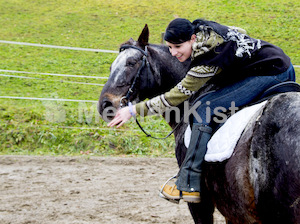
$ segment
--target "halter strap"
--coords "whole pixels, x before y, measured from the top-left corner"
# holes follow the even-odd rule
[[[124,46],[123,44],[120,48],[119,52],[121,52],[126,49],[131,48],[135,49],[141,52],[144,56],[148,56],[148,53],[147,46],[145,46],[145,50],[142,49],[136,46],[132,45],[125,44]]]
[[[145,65],[146,65],[147,69],[147,86],[149,85],[148,82],[149,78],[148,78],[151,73],[152,76],[151,68],[150,70],[150,65],[147,59],[148,54],[148,50],[146,45],[144,50],[136,46],[132,45],[125,44],[120,47],[120,52],[125,51],[123,50],[131,48],[140,51],[143,55],[142,61],[142,65],[139,68],[129,89],[127,93],[120,101],[120,106],[122,107],[124,106],[123,101],[129,100],[129,99],[134,92],[134,88],[138,79],[140,76],[141,72]]]

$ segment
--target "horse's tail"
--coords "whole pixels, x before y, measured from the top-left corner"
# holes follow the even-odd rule
[[[300,93],[285,93],[274,97],[269,101],[265,108],[261,117],[256,122],[251,144],[250,157],[250,167],[251,181],[253,185],[255,202],[259,217],[261,218],[263,223],[300,223],[300,127]]]

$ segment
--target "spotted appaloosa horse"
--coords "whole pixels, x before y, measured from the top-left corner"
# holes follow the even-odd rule
[[[300,94],[291,92],[277,95],[271,98],[261,111],[261,115],[249,122],[240,139],[231,158],[223,162],[213,163],[205,163],[203,179],[202,201],[198,204],[188,204],[195,223],[213,223],[213,213],[215,205],[224,216],[228,223],[270,223],[275,224],[300,223],[300,113]],[[102,91],[97,108],[101,114],[110,107],[119,108],[123,97],[127,95],[127,101],[140,101],[165,92],[178,83],[186,73],[190,62],[181,63],[171,56],[166,46],[153,45],[148,43],[149,31],[146,25],[136,42],[132,38],[121,46],[121,51],[111,67],[110,76]],[[183,142],[183,135],[187,124],[183,123],[174,133],[176,142],[176,156],[179,166],[185,157],[186,149]],[[208,86],[201,89],[199,93],[204,93],[212,87]],[[174,117],[169,123],[173,129],[176,124]]]

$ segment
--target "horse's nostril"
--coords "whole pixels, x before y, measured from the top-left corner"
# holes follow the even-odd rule
[[[101,114],[103,119],[107,122],[108,122],[113,119],[115,115],[115,111],[112,102],[106,99],[104,99],[101,104],[101,110],[100,114]]]
[[[113,104],[108,100],[103,100],[102,104],[102,108],[105,109],[112,106]]]

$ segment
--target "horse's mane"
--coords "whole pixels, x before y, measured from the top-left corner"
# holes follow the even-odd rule
[[[169,50],[167,46],[163,44],[157,44],[147,43],[149,44],[145,45],[151,48],[158,49],[166,53],[169,53]],[[134,41],[131,37],[130,39],[126,41],[121,44],[120,43],[120,48],[125,45],[131,45],[139,47],[141,47],[143,50],[145,46],[141,46],[137,41]]]

